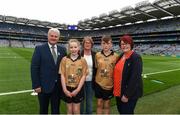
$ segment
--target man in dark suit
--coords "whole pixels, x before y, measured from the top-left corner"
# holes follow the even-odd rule
[[[59,40],[60,34],[59,30],[55,28],[51,28],[48,32],[48,43],[46,43],[42,45],[36,47],[34,53],[32,57],[31,67],[31,71],[32,87],[37,94],[38,92],[38,97],[40,108],[40,114],[47,114],[48,112],[49,101],[51,104],[51,113],[54,114],[59,114],[60,112],[59,107],[60,109],[60,100],[62,88],[61,87],[60,80],[60,76],[58,73],[59,68],[59,64],[61,60],[66,54],[66,49],[62,46],[58,46],[57,43]]]

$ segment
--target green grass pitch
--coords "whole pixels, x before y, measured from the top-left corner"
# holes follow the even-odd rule
[[[143,76],[146,78],[143,78],[144,84],[144,95],[138,102],[136,108],[135,113],[152,114],[158,113],[161,114],[180,114],[180,58],[173,57],[151,56],[143,56]],[[36,96],[31,96],[30,94],[31,92],[17,94],[5,95],[1,95],[3,93],[19,91],[26,90],[31,90],[30,68],[30,64],[32,55],[34,49],[18,48],[0,48],[0,110],[0,114],[37,114],[39,109],[38,105],[38,101]],[[119,112],[117,112],[114,99],[112,99],[111,104],[111,113],[115,114]],[[66,114],[66,107],[61,100],[61,112]],[[94,112],[95,114],[96,103],[94,98]]]

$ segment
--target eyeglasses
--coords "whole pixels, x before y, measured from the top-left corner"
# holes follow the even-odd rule
[[[121,43],[120,46],[124,46],[128,45],[128,43]]]
[[[91,42],[83,42],[86,44],[91,44]]]

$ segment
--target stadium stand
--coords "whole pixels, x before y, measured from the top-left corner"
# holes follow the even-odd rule
[[[81,21],[76,25],[74,25],[77,29],[70,30],[68,29],[69,25],[42,21],[36,20],[32,20],[24,18],[19,18],[10,16],[6,16],[0,15],[0,47],[18,47],[33,48],[37,45],[47,41],[47,32],[50,27],[54,27],[58,28],[61,32],[61,38],[60,42],[65,44],[69,38],[76,38],[81,41],[84,36],[92,36],[95,42],[95,50],[98,50],[99,48],[100,39],[102,35],[111,35],[113,39],[114,44],[114,49],[118,50],[119,46],[118,45],[119,37],[125,34],[129,34],[132,35],[135,42],[135,50],[142,54],[161,55],[176,55],[180,56],[180,0],[157,0],[152,3],[145,1],[137,3],[135,7],[128,6],[123,8],[119,11],[115,10],[111,11],[107,14],[103,14]]]

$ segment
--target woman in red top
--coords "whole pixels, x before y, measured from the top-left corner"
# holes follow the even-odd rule
[[[123,52],[120,57],[115,66],[114,71],[114,88],[113,93],[116,98],[118,112],[121,114],[133,114],[138,98],[142,96],[143,94],[143,84],[141,75],[142,73],[142,60],[141,56],[132,50],[134,45],[132,37],[128,35],[125,35],[120,38],[120,47]]]

